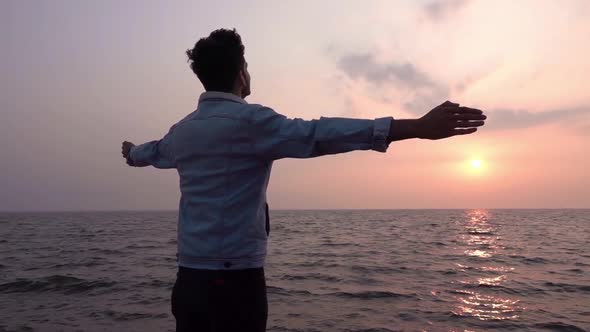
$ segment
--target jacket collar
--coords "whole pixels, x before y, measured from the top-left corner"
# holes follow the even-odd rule
[[[247,104],[247,102],[243,99],[234,94],[230,93],[215,91],[207,91],[203,93],[202,93],[199,98],[199,103],[210,100],[225,100],[242,104]]]

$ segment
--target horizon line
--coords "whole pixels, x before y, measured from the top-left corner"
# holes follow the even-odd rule
[[[487,208],[479,207],[477,208],[286,208],[270,209],[270,211],[384,211],[407,210],[590,210],[590,207],[508,207],[499,207]],[[0,213],[84,213],[117,212],[178,212],[178,209],[115,209],[111,210],[103,209],[83,209],[77,210],[73,209],[55,210],[43,210],[0,210]]]

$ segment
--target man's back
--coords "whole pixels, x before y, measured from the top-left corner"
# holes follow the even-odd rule
[[[181,197],[178,229],[179,235],[179,265],[196,268],[240,269],[263,266],[266,252],[266,212],[266,192],[272,161],[263,159],[254,153],[250,124],[251,112],[255,112],[261,106],[242,103],[236,96],[235,101],[224,95],[221,99],[213,92],[200,99],[199,108],[177,124],[171,131],[171,150],[180,178]]]

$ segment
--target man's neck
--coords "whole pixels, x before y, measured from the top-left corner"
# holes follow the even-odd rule
[[[243,95],[243,93],[242,89],[235,89],[230,92],[240,98],[244,99],[246,96]]]
[[[220,98],[230,100],[241,103],[246,104],[248,103],[242,98],[235,94],[231,92],[215,91],[206,91],[199,97],[199,101],[201,101],[207,99],[212,99],[210,98],[216,99]]]

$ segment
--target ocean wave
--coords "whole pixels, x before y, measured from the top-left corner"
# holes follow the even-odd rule
[[[412,298],[416,296],[412,295],[402,294],[386,291],[363,291],[359,292],[353,292],[355,293],[347,292],[338,292],[325,294],[342,298],[367,299],[372,299],[395,298]]]
[[[314,258],[317,257],[325,257],[330,259],[332,258],[347,257],[345,258],[356,257],[362,257],[363,255],[359,253],[353,254],[348,253],[344,252],[345,253],[324,252],[303,252],[301,253],[296,253],[295,255]]]
[[[167,318],[169,314],[163,313],[158,314],[144,313],[129,313],[121,312],[110,310],[106,310],[101,312],[94,312],[89,315],[89,317],[96,318],[100,318],[107,317],[112,319],[116,321],[128,321],[142,319]]]
[[[534,325],[534,326],[538,328],[547,329],[555,331],[566,332],[585,332],[587,331],[583,329],[574,325],[572,325],[560,322],[550,322],[546,323],[538,323]]]
[[[385,328],[370,328],[366,329],[362,329],[358,330],[358,329],[353,330],[347,329],[343,331],[347,332],[394,332],[396,331]]]
[[[277,326],[275,325],[268,328],[268,332],[324,332],[322,331],[311,328],[301,329],[294,328],[290,328],[283,326]]]
[[[158,244],[138,244],[134,243],[129,245],[128,245],[124,248],[127,249],[150,249],[159,248],[162,246]]]
[[[521,263],[528,265],[539,264],[545,264],[549,263],[549,260],[541,257],[528,257],[520,255],[509,255],[510,258],[514,258],[519,259]]]
[[[470,282],[472,281],[465,282],[467,281],[461,281],[461,284],[462,282],[464,288],[468,289],[487,288],[497,289],[501,289],[505,290],[509,292],[518,292],[514,290],[497,284],[491,283],[480,283],[477,281]]]
[[[374,266],[373,266],[351,265],[353,266],[345,266],[343,267],[348,267],[352,270],[356,272],[367,273],[387,274],[400,273],[404,273],[407,268],[408,267],[400,266],[396,267]]]
[[[91,267],[104,265],[107,263],[106,260],[100,257],[94,257],[87,261],[77,262],[59,263],[52,266],[52,268],[67,268],[86,267]],[[32,268],[33,271],[36,268]]]
[[[86,292],[100,288],[109,288],[115,285],[117,282],[109,281],[90,281],[70,276],[56,275],[46,277],[32,280],[33,279],[17,279],[16,281],[0,284],[0,293],[14,293],[37,292],[60,292],[66,294],[73,294]]]
[[[492,230],[470,230],[466,232],[471,235],[493,235],[496,233]]]
[[[154,279],[150,281],[146,281],[138,283],[133,287],[138,288],[145,288],[143,287],[152,288],[159,288],[172,289],[174,284],[174,282],[169,280],[163,281],[165,280],[156,279]]]
[[[321,246],[338,247],[345,247],[347,246],[360,247],[361,245],[357,243],[338,243],[328,242],[320,245]]]
[[[539,293],[543,294],[546,292],[537,288],[530,288],[522,290],[503,286],[494,284],[484,284],[475,283],[471,284],[462,284],[462,287],[467,291],[463,292],[459,290],[453,290],[449,293],[461,294],[468,293],[472,293],[468,290],[488,289],[503,293],[504,294],[516,296],[521,296],[527,294],[535,294]]]
[[[308,291],[302,290],[291,290],[283,288],[276,286],[267,286],[267,293],[281,295],[289,296],[296,295],[301,295],[305,296],[314,295],[316,295]]]
[[[308,273],[310,274],[300,275],[293,275],[287,274],[280,277],[280,279],[285,280],[318,280],[330,282],[339,282],[343,280],[342,278],[326,275],[319,273]]]
[[[3,325],[0,325],[0,332],[30,332],[35,331],[33,328],[25,324],[22,324],[16,327],[18,328],[14,330],[13,329],[9,329]]]
[[[551,288],[551,290],[562,292],[575,292],[573,293],[580,292],[590,292],[590,285],[579,285],[562,283],[546,282],[545,281],[544,286]]]
[[[87,250],[91,252],[96,252],[102,254],[108,255],[119,256],[125,254],[123,251],[115,249],[99,248],[91,248]]]

